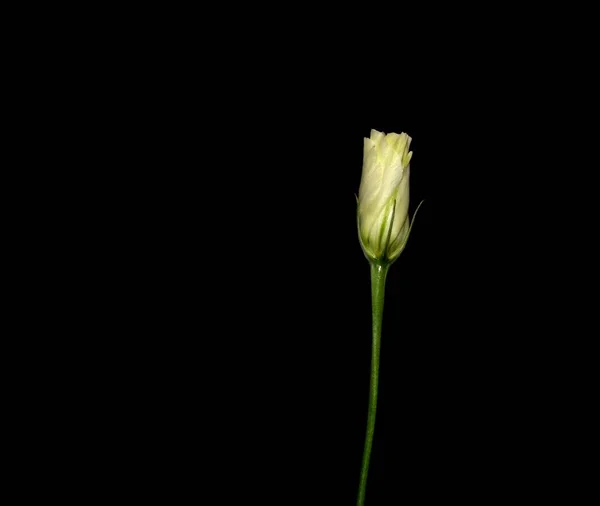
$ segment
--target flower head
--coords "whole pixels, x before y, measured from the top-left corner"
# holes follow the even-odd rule
[[[408,216],[410,161],[413,153],[408,150],[412,139],[405,133],[398,134],[394,133],[385,134],[376,130],[371,130],[370,138],[364,138],[364,149],[363,168],[358,200],[358,225],[360,242],[365,254],[370,260],[393,261],[400,255],[407,241],[410,225]]]

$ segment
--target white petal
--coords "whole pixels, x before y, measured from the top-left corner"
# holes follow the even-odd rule
[[[399,144],[402,140],[402,135],[400,135],[395,133],[391,133],[386,136],[386,139],[388,143],[394,150],[394,151],[398,151],[400,148]]]
[[[391,236],[392,243],[398,236],[408,216],[409,198],[409,168],[407,168],[397,190],[395,216]]]
[[[367,165],[372,164],[372,158],[374,158],[376,154],[376,144],[370,139],[364,137],[363,158],[363,172]]]
[[[378,151],[378,155],[384,165],[385,171],[387,168],[392,162],[394,154],[394,150],[384,137],[382,138],[377,147]]]
[[[370,139],[377,143],[382,139],[384,138],[385,134],[374,129],[371,129],[370,135]]]
[[[364,227],[369,244],[377,257],[381,256],[382,250],[381,248],[382,244],[382,228],[385,221],[388,225],[391,218],[391,208],[388,206],[384,206],[377,209],[377,212],[371,213]]]
[[[366,204],[371,204],[376,197],[381,188],[383,177],[383,168],[379,162],[377,155],[375,143],[369,139],[364,139],[363,168],[359,193],[359,201],[363,210]]]
[[[404,170],[400,161],[399,157],[395,157],[389,165],[384,168],[381,186],[381,193],[379,197],[384,201],[389,200],[396,192],[404,176]]]

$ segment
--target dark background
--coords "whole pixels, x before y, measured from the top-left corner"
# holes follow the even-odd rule
[[[473,39],[443,38],[430,47],[424,37],[414,34],[395,43],[396,52],[365,44],[314,50],[277,47],[280,35],[213,54],[214,39],[199,52],[151,50],[146,77],[127,79],[133,59],[125,56],[119,79],[108,84],[100,108],[123,104],[114,115],[119,125],[102,132],[103,183],[111,187],[104,202],[117,225],[102,230],[111,240],[94,243],[104,260],[98,267],[99,282],[109,288],[95,323],[111,339],[97,343],[116,395],[106,398],[105,442],[122,479],[168,498],[215,493],[214,505],[239,501],[273,504],[353,504],[357,492],[367,413],[371,334],[369,267],[357,241],[355,196],[360,184],[363,139],[372,129],[411,135],[411,214],[424,199],[405,252],[389,271],[384,316],[379,406],[367,493],[368,506],[453,498],[481,502],[513,498],[522,485],[556,495],[571,484],[564,455],[579,444],[575,427],[582,416],[570,416],[586,405],[580,394],[592,369],[578,366],[589,331],[580,327],[578,314],[587,307],[572,301],[581,292],[573,286],[578,258],[573,252],[581,236],[575,228],[583,169],[573,163],[572,139],[582,128],[562,114],[579,108],[574,95],[559,101],[543,56],[518,58],[501,45],[489,44],[482,58]],[[117,152],[124,144],[129,157]]]
[[[24,409],[7,409],[23,418],[24,436],[8,433],[26,465],[48,477],[57,493],[76,495],[80,504],[103,498],[147,496],[167,504],[354,504],[356,495],[366,426],[371,336],[369,268],[357,241],[355,196],[360,184],[363,139],[373,128],[412,136],[411,211],[424,199],[406,249],[389,273],[384,318],[379,405],[367,495],[367,506],[453,502],[484,504],[549,497],[572,505],[592,476],[587,462],[596,458],[597,310],[597,85],[592,78],[596,28],[584,24],[597,18],[573,7],[525,12],[524,8],[425,7],[420,23],[410,4],[402,3],[397,13],[387,5],[360,5],[353,23],[337,8],[332,16],[291,5],[289,11],[225,5],[226,13],[167,11],[161,6],[64,14],[54,11],[65,27],[34,11],[46,31],[10,39],[19,69],[7,74],[14,88],[6,97],[19,119],[9,129],[22,143],[23,185],[5,188],[17,201],[9,214],[20,235],[4,242],[23,248],[24,266],[6,265],[32,306],[9,294],[19,307],[16,326],[24,332],[24,367],[7,351],[11,385]],[[46,495],[51,493],[17,465],[10,466]],[[19,383],[32,386],[20,396]],[[32,223],[20,225],[20,212]]]
[[[277,441],[271,468],[284,490],[309,497],[317,490],[322,503],[345,504],[354,502],[364,440],[370,357],[370,293],[368,264],[362,254],[356,234],[354,193],[358,190],[362,161],[362,139],[373,127],[385,132],[406,132],[412,136],[411,211],[424,199],[407,249],[392,268],[388,280],[384,324],[379,409],[368,491],[369,504],[395,504],[407,496],[433,499],[445,494],[473,495],[480,486],[506,488],[498,483],[516,479],[497,461],[515,444],[514,419],[522,416],[524,399],[517,385],[522,379],[529,347],[521,344],[519,357],[509,352],[522,299],[506,301],[506,290],[512,283],[501,274],[511,270],[513,250],[502,236],[519,204],[513,201],[509,209],[496,209],[501,195],[493,186],[492,171],[506,170],[487,150],[497,131],[480,133],[491,126],[472,119],[457,127],[454,120],[462,107],[448,105],[399,86],[391,101],[388,90],[347,91],[346,99],[339,104],[335,88],[320,97],[319,104],[286,109],[290,117],[282,123],[274,141],[281,142],[271,175],[284,186],[282,194],[275,197],[280,219],[264,213],[277,223],[276,258],[260,261],[260,276],[246,288],[259,287],[260,299],[253,306],[253,323],[261,328],[263,315],[276,323],[246,345],[252,357],[257,348],[270,357],[257,371],[266,380],[251,394],[261,396],[260,409],[276,417],[265,438]],[[512,397],[513,408],[506,412],[507,397]],[[263,277],[274,265],[275,278]],[[263,389],[273,388],[274,400]]]
[[[368,504],[398,504],[404,497],[435,498],[452,496],[481,500],[511,496],[524,484],[558,491],[567,478],[550,482],[562,456],[565,435],[557,426],[569,407],[557,411],[556,404],[572,404],[577,396],[564,387],[566,377],[573,381],[563,339],[577,333],[565,301],[570,291],[559,263],[567,258],[555,232],[564,225],[564,214],[556,212],[558,168],[549,150],[544,108],[523,114],[514,98],[488,100],[480,87],[436,89],[434,82],[420,92],[413,87],[368,85],[345,88],[344,80],[321,84],[306,93],[278,82],[271,96],[245,111],[236,135],[249,134],[248,150],[235,156],[243,196],[218,224],[233,233],[229,259],[201,269],[228,269],[228,285],[217,288],[224,306],[222,336],[223,381],[227,386],[224,402],[235,415],[226,417],[235,444],[227,462],[242,460],[232,476],[252,476],[252,489],[264,493],[256,478],[283,503],[304,498],[328,504],[352,504],[356,493],[365,429],[370,357],[370,303],[369,270],[357,241],[355,209],[362,162],[362,139],[374,128],[387,132],[406,132],[413,137],[411,173],[411,212],[424,199],[407,248],[389,274],[384,321],[379,409],[368,491]],[[562,437],[548,443],[558,431]]]
[[[585,383],[586,368],[574,374],[564,338],[578,334],[569,307],[570,286],[563,267],[568,253],[556,230],[564,230],[566,217],[559,202],[570,189],[559,179],[564,167],[556,163],[554,138],[543,107],[523,113],[515,97],[488,99],[486,89],[466,81],[441,87],[435,80],[412,83],[347,85],[351,75],[312,69],[303,85],[283,78],[231,89],[207,117],[195,106],[199,132],[191,139],[187,120],[166,133],[169,141],[146,147],[171,170],[148,173],[141,181],[156,177],[149,192],[137,189],[150,204],[151,216],[141,207],[137,223],[150,223],[148,248],[130,261],[139,272],[144,293],[138,319],[152,337],[131,353],[145,352],[138,388],[158,417],[152,421],[158,449],[148,448],[148,459],[162,472],[168,459],[181,486],[192,483],[195,471],[216,486],[224,502],[241,493],[265,503],[353,504],[356,495],[365,432],[369,379],[371,331],[369,267],[357,241],[355,196],[360,184],[363,139],[373,128],[386,132],[407,132],[412,138],[411,211],[424,199],[406,250],[390,270],[385,303],[379,405],[368,490],[368,505],[396,504],[406,497],[509,498],[525,482],[531,487],[564,487],[565,479],[549,483],[570,436],[556,428],[577,396],[564,382]]]
[[[154,329],[157,316],[169,338],[157,348],[158,384],[168,381],[164,394],[176,443],[188,458],[211,461],[208,472],[225,499],[241,492],[269,503],[321,502],[327,504],[352,504],[357,490],[366,421],[369,378],[371,328],[369,268],[358,243],[355,217],[362,162],[362,142],[372,127],[385,132],[406,132],[412,136],[411,211],[424,199],[406,250],[390,270],[385,303],[379,407],[368,489],[368,504],[397,504],[403,497],[436,498],[452,496],[477,499],[509,497],[522,485],[549,487],[548,471],[560,458],[562,443],[549,444],[561,416],[553,406],[568,393],[563,388],[568,362],[560,338],[570,329],[565,322],[563,273],[552,267],[561,246],[552,241],[561,222],[551,184],[537,184],[540,173],[553,173],[537,145],[548,132],[526,126],[528,114],[515,124],[516,108],[509,103],[481,102],[470,97],[471,90],[444,90],[437,95],[398,86],[367,85],[347,88],[338,80],[299,91],[286,82],[273,84],[272,93],[255,95],[245,88],[219,114],[221,122],[201,134],[192,162],[173,182],[172,196],[165,200],[170,220],[164,224],[167,269],[162,266],[158,311],[149,317]]]

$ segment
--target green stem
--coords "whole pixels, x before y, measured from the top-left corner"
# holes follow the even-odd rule
[[[377,402],[382,323],[384,302],[386,276],[389,268],[389,264],[382,264],[370,262],[371,278],[372,308],[372,327],[373,331],[372,342],[372,350],[371,371],[369,401],[366,436],[362,464],[358,497],[357,506],[363,506],[365,501],[366,489],[370,457],[372,447],[375,424]]]

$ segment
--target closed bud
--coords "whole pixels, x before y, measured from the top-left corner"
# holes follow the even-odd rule
[[[399,257],[406,244],[410,230],[410,221],[408,216],[410,161],[413,153],[409,151],[411,139],[406,133],[397,134],[393,133],[385,134],[375,130],[371,130],[370,138],[364,138],[364,151],[362,175],[358,199],[358,226],[360,243],[367,258],[371,261],[392,262]]]

